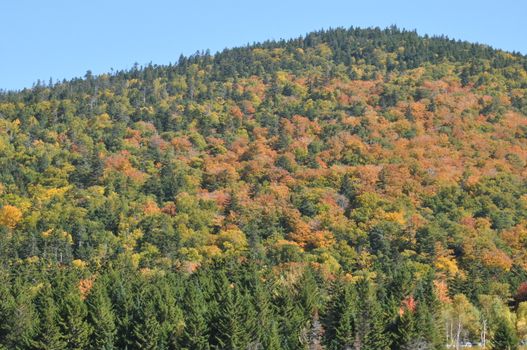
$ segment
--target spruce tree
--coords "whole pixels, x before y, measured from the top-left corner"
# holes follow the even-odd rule
[[[419,337],[414,311],[413,310],[401,309],[400,313],[396,319],[393,326],[393,342],[392,347],[399,349],[404,349],[415,342]]]
[[[311,318],[316,311],[317,313],[321,306],[322,297],[313,271],[310,267],[304,271],[302,276],[297,283],[297,287],[299,291],[299,299],[302,304],[302,306],[306,313],[306,318]]]
[[[61,350],[67,347],[64,334],[61,331],[59,310],[54,299],[50,285],[42,286],[42,288],[36,300],[37,309],[39,313],[39,324],[36,336],[34,338],[31,342],[31,349],[48,350]]]
[[[281,325],[280,329],[283,348],[288,349],[302,349],[305,345],[305,333],[308,320],[306,319],[304,310],[295,299],[295,296],[289,291],[282,289],[280,292],[279,309]]]
[[[278,332],[278,324],[275,313],[275,308],[270,299],[269,285],[259,282],[258,281],[255,290],[254,303],[256,307],[257,325],[255,329],[257,340],[258,342],[263,348],[276,350],[280,349],[280,340]]]
[[[280,350],[282,349],[280,333],[279,332],[279,326],[278,321],[274,320],[272,320],[270,326],[267,330],[267,335],[261,340],[263,349],[270,350]]]
[[[437,297],[434,285],[435,274],[431,271],[423,278],[422,278],[415,291],[415,297],[417,304],[417,311],[415,316],[418,327],[420,338],[430,345],[431,348],[441,349],[445,343],[444,334],[444,323],[441,318],[441,304]]]
[[[164,278],[156,282],[156,289],[153,297],[158,315],[161,328],[160,332],[161,338],[161,344],[163,348],[174,349],[179,349],[184,327],[183,313],[177,302],[176,298],[179,292],[166,278]]]
[[[207,305],[203,296],[202,292],[197,283],[190,283],[184,298],[185,325],[182,342],[184,348],[189,350],[193,349],[198,350],[210,350],[209,339],[209,329],[207,319]]]
[[[218,349],[245,349],[254,339],[251,331],[255,321],[254,314],[254,310],[247,297],[239,290],[242,287],[232,286],[225,292],[225,296],[220,305],[219,314],[215,320],[216,329],[216,333],[214,334]]]
[[[335,330],[335,338],[332,343],[333,349],[351,349],[354,341],[354,317],[353,312],[351,307],[344,309],[336,329]]]
[[[91,332],[91,328],[87,320],[88,313],[86,305],[83,301],[77,288],[71,288],[65,293],[63,302],[61,304],[61,325],[62,331],[65,337],[65,341],[68,349],[76,349],[81,350],[86,349],[89,341],[89,337]]]
[[[38,328],[39,321],[38,312],[35,307],[34,300],[31,290],[27,288],[22,278],[17,278],[13,281],[8,283],[1,283],[0,306],[0,318],[3,322],[0,322],[0,343],[4,344],[8,349],[29,348],[34,335]]]
[[[15,330],[13,328],[13,315],[15,312],[16,307],[16,303],[15,299],[11,293],[9,284],[7,282],[6,280],[0,280],[0,320],[2,320],[0,323],[0,346],[4,346],[6,348],[10,346],[15,347],[16,345],[16,339],[14,339],[13,334]],[[0,277],[7,277],[2,274],[1,273]]]
[[[507,319],[501,318],[498,322],[493,338],[491,342],[491,350],[518,350],[518,340],[517,336],[513,327]]]
[[[134,313],[133,328],[131,336],[134,340],[134,348],[138,349],[153,350],[160,348],[161,342],[161,326],[157,318],[157,313],[153,301],[149,300],[142,303],[138,303],[136,312]]]
[[[387,350],[390,344],[390,340],[386,332],[386,325],[384,313],[379,303],[373,286],[371,282],[367,277],[363,277],[357,284],[357,303],[356,301],[357,312],[355,318],[356,329],[354,346],[364,350]]]
[[[354,290],[350,284],[339,280],[334,286],[332,293],[332,297],[323,320],[325,326],[326,334],[325,332],[326,343],[329,349],[339,350],[346,349],[352,349],[355,336],[355,327],[354,323],[355,313],[355,299]]]
[[[116,331],[115,316],[112,309],[112,303],[107,293],[105,284],[100,281],[96,281],[87,299],[88,309],[88,317],[92,330],[90,337],[90,349],[110,350],[115,349]]]
[[[112,272],[108,275],[108,280],[112,282],[107,284],[107,289],[113,306],[112,310],[115,316],[116,335],[115,344],[116,348],[122,349],[131,348],[135,345],[133,338],[129,335],[134,333],[134,312],[137,308],[139,299],[138,292],[141,288],[137,272],[127,267]]]

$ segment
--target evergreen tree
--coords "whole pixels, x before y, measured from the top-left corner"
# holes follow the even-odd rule
[[[260,344],[261,344],[263,349],[274,350],[280,350],[282,349],[280,333],[279,332],[279,326],[278,321],[274,320],[272,320],[270,326],[267,330],[267,335],[262,339]]]
[[[86,349],[87,347],[91,331],[90,325],[88,323],[87,319],[88,313],[86,304],[83,301],[77,288],[71,288],[64,294],[64,299],[61,304],[61,308],[60,312],[61,316],[61,325],[62,331],[65,337],[65,341],[67,345],[67,349]]]
[[[202,292],[197,283],[189,283],[184,299],[185,321],[185,325],[182,342],[185,349],[208,350],[210,349],[209,342],[209,329],[207,321],[207,305],[203,296]]]
[[[440,37],[433,38],[394,28],[321,30],[293,40],[271,41],[211,54],[201,52],[169,66],[148,66],[49,84],[38,83],[31,89],[0,93],[0,349],[62,348],[87,349],[300,349],[325,347],[329,350],[356,349],[439,349],[477,336],[483,323],[483,340],[496,334],[494,348],[515,348],[515,330],[523,337],[527,332],[527,317],[520,311],[514,325],[509,311],[527,298],[527,276],[524,235],[527,221],[527,182],[525,178],[527,139],[527,56]],[[505,305],[512,291],[516,302]],[[480,311],[471,303],[478,298]],[[361,272],[376,279],[361,278]]]
[[[183,313],[176,300],[179,295],[178,285],[169,282],[165,277],[156,283],[156,289],[153,297],[156,307],[161,328],[161,341],[162,347],[172,349],[179,349],[184,327]]]
[[[351,283],[345,283],[338,281],[331,292],[332,298],[328,306],[326,314],[324,318],[326,345],[327,343],[329,349],[340,350],[351,350],[355,339],[355,327],[354,323],[355,315],[355,304],[356,298]]]
[[[12,349],[27,348],[38,325],[38,319],[36,311],[34,308],[32,297],[26,288],[20,288],[20,279],[9,280],[8,275],[1,273],[0,278],[0,345],[8,349]]]
[[[491,349],[496,350],[518,350],[518,340],[517,336],[513,327],[508,320],[503,318],[498,321],[491,344]]]
[[[280,338],[278,328],[278,322],[275,313],[275,308],[270,299],[270,292],[268,284],[257,282],[255,289],[255,296],[254,298],[256,309],[257,324],[255,328],[256,336],[260,345],[265,349],[271,349],[276,350],[280,349]]]
[[[346,307],[348,308],[344,309],[336,329],[335,330],[335,338],[332,344],[335,349],[351,350],[354,340],[354,317],[353,312],[351,307]]]
[[[444,323],[441,319],[441,305],[437,297],[433,282],[435,277],[434,273],[431,271],[423,278],[422,278],[415,291],[415,298],[417,305],[415,318],[418,326],[417,329],[422,343],[427,343],[431,348],[440,349],[444,346],[446,340],[444,338]]]
[[[115,349],[116,331],[115,316],[112,309],[112,303],[106,291],[106,287],[103,281],[97,280],[91,290],[87,300],[88,308],[88,316],[90,324],[92,327],[92,332],[90,336],[90,349],[110,350]]]
[[[214,335],[217,349],[246,349],[250,343],[254,341],[253,332],[253,328],[255,324],[255,320],[254,309],[246,295],[242,294],[239,287],[234,285],[225,291],[225,295],[223,299],[220,303],[219,313],[216,317],[214,321],[216,327]]]
[[[157,318],[157,313],[153,301],[149,300],[143,300],[138,303],[136,312],[134,313],[133,328],[132,334],[129,335],[134,341],[133,347],[137,349],[153,350],[161,348],[161,326]]]
[[[280,334],[282,341],[282,345],[284,349],[300,349],[304,347],[306,342],[306,328],[308,324],[308,320],[305,315],[305,311],[298,303],[290,291],[280,290],[279,310],[280,314]]]
[[[356,306],[357,310],[355,318],[356,329],[354,347],[363,350],[389,350],[390,340],[386,332],[386,323],[382,308],[379,304],[374,288],[371,282],[367,277],[364,277],[357,282],[357,299]]]
[[[113,308],[112,309],[115,319],[116,333],[115,346],[120,349],[133,348],[135,345],[134,338],[130,335],[134,333],[134,311],[137,309],[140,299],[139,293],[140,287],[136,285],[139,284],[139,278],[136,271],[131,270],[129,266],[119,268],[120,270],[113,270],[108,275],[108,280],[112,282],[108,284],[107,289],[109,293]]]
[[[419,337],[418,326],[415,317],[414,310],[401,309],[400,313],[396,319],[393,326],[393,331],[392,335],[393,339],[392,346],[393,349],[404,349],[414,343]]]
[[[306,318],[309,318],[322,307],[322,301],[323,299],[316,280],[315,277],[314,272],[311,268],[307,268],[304,272],[301,279],[299,279],[297,287],[299,291],[299,299],[302,304],[302,306],[306,313]]]
[[[59,313],[59,309],[56,304],[51,290],[49,285],[43,286],[35,302],[40,316],[38,328],[37,332],[34,338],[31,342],[31,349],[48,350],[58,350],[65,349],[67,344],[66,343],[64,334],[61,331],[60,325],[61,321]]]

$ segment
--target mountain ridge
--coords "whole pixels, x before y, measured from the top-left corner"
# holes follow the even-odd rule
[[[514,51],[498,49],[483,43],[473,43],[469,41],[461,39],[452,39],[447,36],[441,35],[419,35],[416,30],[409,30],[401,29],[396,26],[391,26],[386,28],[374,27],[364,28],[354,27],[346,28],[342,27],[323,29],[316,31],[294,38],[288,39],[268,40],[220,50],[211,55],[208,50],[199,50],[194,54],[187,56],[181,55],[176,63],[172,64],[154,64],[140,65],[136,63],[133,68],[115,71],[114,73],[102,73],[96,76],[116,75],[123,74],[130,74],[144,68],[164,68],[169,69],[174,68],[186,62],[193,62],[203,58],[211,57],[220,58],[236,51],[250,50],[254,48],[261,48],[270,49],[292,44],[298,47],[312,45],[312,41],[323,40],[328,34],[337,33],[340,35],[355,36],[359,34],[356,39],[367,40],[369,36],[380,35],[378,34],[405,36],[409,39],[422,39],[437,43],[442,43],[448,46],[460,48],[464,48],[465,51],[469,51],[473,54],[479,51],[485,51],[489,54],[504,53],[512,54],[513,56],[525,59],[527,55]],[[65,79],[54,84],[74,83],[84,78],[77,78]],[[30,88],[23,88],[18,90],[0,90],[5,95],[32,89]],[[41,86],[46,86],[45,81],[39,81],[34,84],[37,87]],[[93,76],[88,69],[86,76]],[[439,52],[439,56],[445,53]]]

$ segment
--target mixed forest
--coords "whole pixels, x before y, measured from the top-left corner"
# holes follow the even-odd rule
[[[215,53],[199,52],[169,65],[150,65],[65,81],[37,82],[31,89],[0,92],[0,349],[87,349],[394,350],[459,348],[469,342],[495,350],[516,349],[527,337],[527,56],[480,45],[393,28],[336,29],[314,32],[300,38],[259,43]]]

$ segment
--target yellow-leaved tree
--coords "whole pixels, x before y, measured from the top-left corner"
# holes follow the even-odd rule
[[[22,217],[22,211],[18,208],[16,206],[8,205],[4,205],[0,210],[0,225],[6,226],[7,227],[11,229],[15,228],[17,224],[18,224]]]

